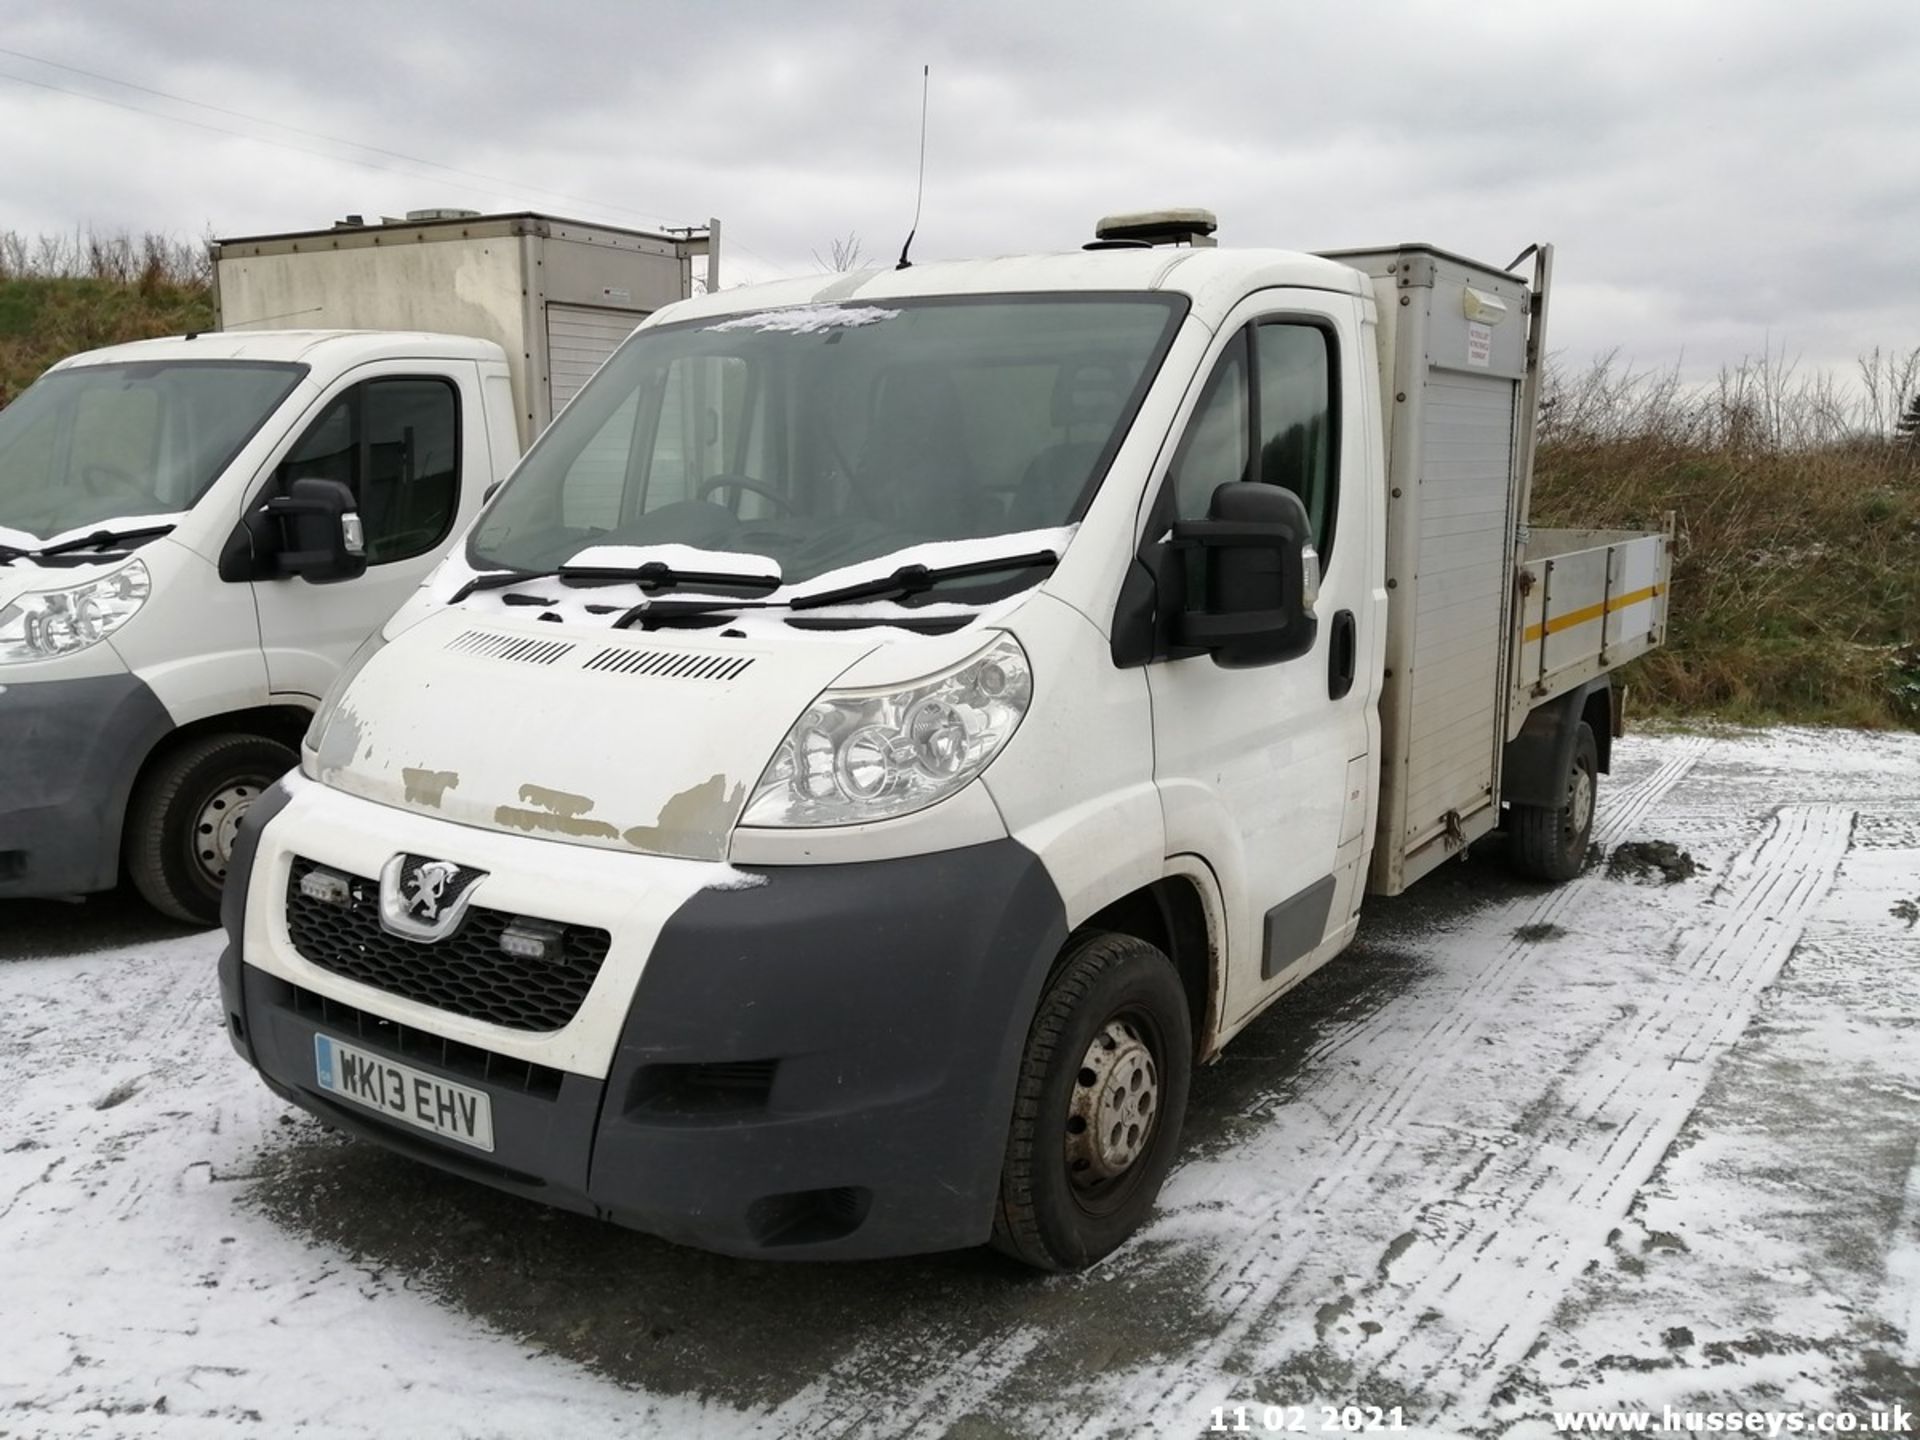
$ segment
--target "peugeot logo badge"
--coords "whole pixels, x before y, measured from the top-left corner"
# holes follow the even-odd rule
[[[459,926],[477,884],[488,873],[450,861],[403,853],[393,856],[382,869],[380,888],[381,925],[390,932],[410,939],[435,941],[446,938]]]

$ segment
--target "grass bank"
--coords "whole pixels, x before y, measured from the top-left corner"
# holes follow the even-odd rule
[[[127,341],[208,328],[213,322],[211,279],[202,248],[159,236],[102,238],[88,235],[32,238],[0,232],[0,406],[4,406],[52,363],[76,352]]]

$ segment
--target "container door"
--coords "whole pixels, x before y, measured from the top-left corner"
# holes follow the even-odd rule
[[[646,317],[644,312],[613,311],[549,303],[547,314],[551,410],[556,415],[598,368]]]
[[[1251,480],[1285,486],[1300,495],[1313,519],[1324,568],[1314,649],[1295,660],[1246,669],[1223,669],[1209,655],[1159,661],[1147,669],[1153,708],[1156,780],[1162,794],[1171,851],[1200,853],[1212,865],[1222,887],[1230,922],[1226,1014],[1229,1024],[1333,952],[1350,921],[1363,844],[1363,810],[1351,803],[1351,776],[1365,780],[1373,667],[1363,443],[1357,434],[1343,445],[1343,410],[1358,418],[1357,372],[1341,351],[1356,333],[1357,311],[1350,298],[1271,291],[1231,326],[1168,472],[1175,519],[1205,519],[1215,488],[1230,481]],[[1349,484],[1341,484],[1343,449],[1354,452]],[[1202,594],[1202,577],[1189,573],[1189,596]]]
[[[370,563],[361,578],[315,586],[300,577],[252,581],[271,691],[277,696],[321,697],[341,664],[401,605],[444,555],[448,544],[477,510],[491,477],[476,367],[470,363],[387,361],[357,369],[334,384],[275,462],[262,495],[282,493],[296,479],[311,477],[339,480],[356,494]]]

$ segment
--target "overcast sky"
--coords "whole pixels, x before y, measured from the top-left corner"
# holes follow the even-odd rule
[[[0,0],[0,68],[0,229],[256,233],[428,206],[527,209],[633,225],[724,220],[723,281],[812,270],[835,238],[857,233],[869,260],[891,261],[911,219],[922,62],[932,66],[925,212],[917,259],[1077,247],[1103,212],[1162,205],[1206,205],[1220,214],[1222,242],[1315,249],[1423,239],[1500,264],[1537,238],[1559,245],[1552,347],[1572,362],[1609,350],[1699,375],[1769,348],[1806,364],[1848,367],[1865,348],[1920,346],[1920,7],[1905,0],[1420,4],[1158,3],[723,3],[529,4],[522,0],[328,0],[322,4],[107,0],[65,6]],[[24,54],[201,103],[195,106],[20,57]]]

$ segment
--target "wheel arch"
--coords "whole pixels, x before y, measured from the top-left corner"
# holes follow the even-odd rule
[[[1217,885],[1210,871],[1195,856],[1169,859],[1168,872],[1159,879],[1115,898],[1074,927],[1076,935],[1095,930],[1129,935],[1156,946],[1171,959],[1186,994],[1197,1063],[1210,1058],[1218,1049],[1224,987],[1224,916]]]
[[[1531,710],[1519,734],[1506,744],[1502,758],[1500,798],[1504,804],[1554,809],[1564,804],[1564,789],[1580,723],[1586,722],[1594,734],[1599,772],[1610,773],[1610,756],[1614,727],[1610,675],[1599,676]]]

